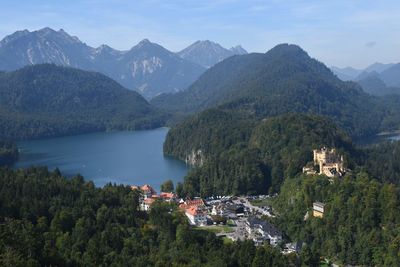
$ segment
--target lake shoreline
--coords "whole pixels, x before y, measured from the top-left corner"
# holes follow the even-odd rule
[[[132,185],[150,184],[157,189],[165,180],[172,179],[174,183],[182,182],[184,177],[190,169],[184,162],[178,159],[165,156],[163,152],[163,145],[169,127],[161,127],[153,130],[119,131],[88,133],[70,136],[54,137],[50,138],[18,141],[17,145],[20,152],[20,157],[12,168],[14,169],[27,168],[31,166],[45,166],[50,170],[58,168],[63,175],[70,177],[80,174],[87,180],[93,181],[95,185],[101,187],[108,183]]]

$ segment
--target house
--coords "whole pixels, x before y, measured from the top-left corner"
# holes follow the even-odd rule
[[[185,201],[185,204],[190,207],[194,206],[197,207],[201,206],[205,206],[205,203],[203,199],[201,198],[196,198],[192,200],[189,199]]]
[[[323,218],[324,213],[325,209],[325,204],[320,202],[314,202],[313,205],[313,216],[316,217]]]
[[[154,197],[146,198],[142,201],[140,205],[140,209],[144,211],[149,211],[151,207],[151,205],[159,198],[152,196]]]
[[[141,192],[142,191],[145,198],[148,198],[154,195],[156,195],[156,192],[150,185],[146,184],[140,187]]]
[[[134,190],[140,190],[142,193],[144,198],[150,198],[158,193],[156,193],[156,192],[150,185],[146,184],[142,186],[137,186],[135,185],[131,186],[131,189]]]
[[[192,200],[190,199],[185,200],[183,203],[181,201],[179,207],[182,209],[187,209],[191,207],[205,207],[205,202],[200,198],[196,198]]]
[[[211,216],[212,215],[224,216],[226,215],[225,212],[224,205],[222,204],[215,204],[213,205],[212,206]]]
[[[207,223],[207,211],[205,206],[205,202],[200,198],[196,198],[192,200],[190,199],[185,200],[184,202],[180,202],[179,208],[184,211],[190,222],[190,224],[199,226],[208,224]]]
[[[246,226],[246,230],[249,235],[253,240],[256,245],[260,245],[267,241],[273,246],[275,246],[279,244],[282,240],[282,232],[275,227],[275,226],[268,222],[257,218],[255,217],[249,217],[246,222],[245,224]]]
[[[207,225],[207,215],[205,211],[197,207],[193,206],[186,209],[185,210],[185,214],[188,218],[191,225],[202,226]]]
[[[176,194],[175,194],[171,192],[161,192],[160,194],[160,198],[164,201],[168,202],[172,202],[176,201],[177,197]]]

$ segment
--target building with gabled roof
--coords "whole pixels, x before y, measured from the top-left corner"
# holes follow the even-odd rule
[[[142,186],[140,186],[132,185],[131,188],[133,190],[140,190],[145,198],[151,198],[152,196],[157,194],[157,193],[150,185],[146,184]]]
[[[171,192],[161,192],[160,194],[160,198],[165,201],[169,202],[176,201],[177,197],[177,195]]]
[[[205,211],[197,207],[193,206],[186,209],[185,210],[185,214],[189,220],[189,221],[191,225],[202,226],[207,224],[207,215]]]
[[[270,223],[266,221],[259,219],[255,217],[249,217],[246,221],[246,230],[255,243],[257,245],[261,245],[264,241],[268,241],[272,246],[275,246],[279,244],[282,240],[282,233],[280,230]]]
[[[185,200],[184,202],[179,205],[180,208],[185,209],[192,207],[204,207],[205,205],[205,203],[203,199],[199,198],[196,198],[192,200],[190,199]]]
[[[148,211],[150,210],[152,205],[158,198],[158,196],[154,196],[152,197],[143,199],[140,206],[140,209],[144,211]]]

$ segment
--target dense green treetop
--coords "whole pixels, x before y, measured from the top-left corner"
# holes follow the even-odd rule
[[[163,192],[174,192],[174,186],[173,181],[169,179],[170,180],[165,181],[162,185],[161,183],[160,191]]]

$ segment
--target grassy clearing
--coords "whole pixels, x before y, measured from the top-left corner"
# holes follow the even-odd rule
[[[232,244],[233,242],[234,241],[229,238],[225,236],[223,238],[222,236],[223,243],[226,244]]]
[[[234,231],[233,227],[231,227],[226,225],[218,226],[215,225],[211,226],[202,226],[196,227],[193,229],[198,230],[202,230],[217,234],[220,233],[230,233]]]

